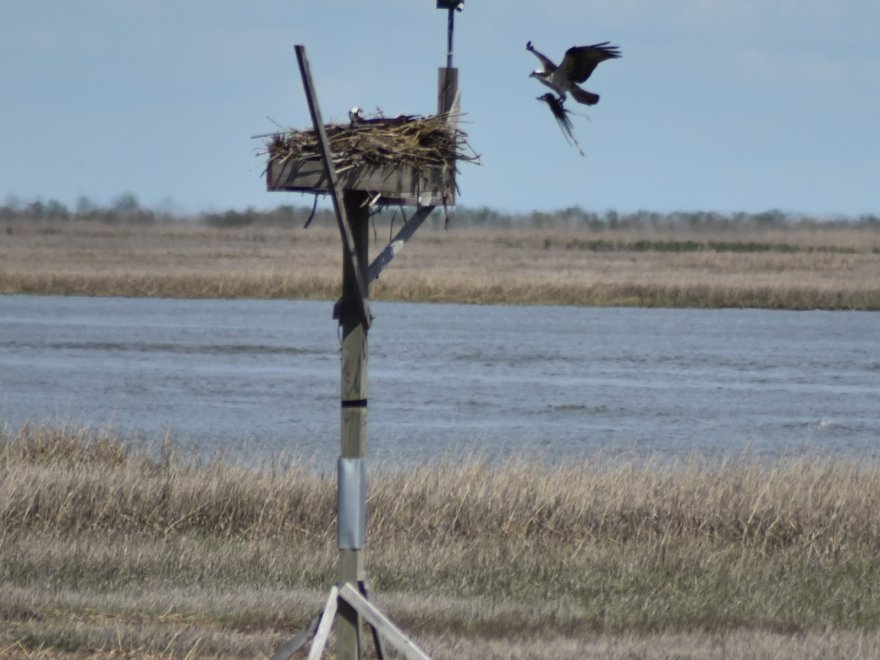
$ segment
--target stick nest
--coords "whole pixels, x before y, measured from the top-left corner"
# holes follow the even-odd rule
[[[417,169],[445,166],[456,169],[457,161],[478,162],[480,157],[470,148],[465,133],[449,123],[447,113],[428,117],[402,116],[391,118],[380,117],[357,119],[348,125],[336,124],[325,125],[325,129],[337,173],[352,169],[407,165]],[[315,130],[301,131],[292,130],[267,136],[266,150],[270,160],[322,161]]]

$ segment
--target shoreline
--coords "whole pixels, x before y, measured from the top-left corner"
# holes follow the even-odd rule
[[[475,305],[666,308],[673,309],[754,309],[800,311],[880,311],[880,290],[848,292],[838,290],[820,291],[808,288],[741,290],[702,286],[672,287],[600,283],[587,287],[529,286],[492,286],[487,290],[477,285],[461,283],[444,287],[417,278],[374,287],[370,299],[375,301]],[[311,300],[332,303],[338,298],[337,283],[331,279],[303,282],[281,277],[250,277],[244,274],[231,281],[222,273],[213,277],[114,275],[92,277],[62,274],[30,276],[0,271],[0,295],[27,295],[231,300]]]

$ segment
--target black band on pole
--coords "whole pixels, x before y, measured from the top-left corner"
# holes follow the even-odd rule
[[[359,399],[357,400],[341,400],[341,408],[367,408],[367,399]]]

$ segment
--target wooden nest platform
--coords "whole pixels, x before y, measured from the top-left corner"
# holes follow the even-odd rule
[[[325,128],[337,175],[344,190],[355,190],[369,193],[373,204],[453,205],[456,191],[455,179],[458,161],[477,162],[479,157],[470,149],[464,132],[458,129],[452,116],[442,114],[429,117],[403,116],[391,118],[377,117],[366,119],[355,117],[350,124],[328,124]],[[267,174],[267,189],[273,191],[284,190],[321,194],[329,191],[315,130],[278,133],[267,137],[266,150],[268,157]]]

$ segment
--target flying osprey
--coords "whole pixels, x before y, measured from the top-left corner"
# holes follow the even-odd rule
[[[564,106],[561,100],[549,92],[537,97],[537,100],[543,101],[548,105],[567,141],[578,149],[579,153],[584,156],[583,151],[573,134],[573,124],[569,116],[570,112]]]
[[[536,70],[529,75],[554,91],[558,96],[560,102],[564,102],[567,91],[577,102],[588,105],[595,105],[599,100],[600,96],[585,90],[577,85],[586,81],[599,63],[609,59],[620,58],[620,53],[618,47],[610,45],[608,41],[588,46],[578,46],[569,48],[559,66],[534,48],[530,40],[527,44],[527,50],[533,53],[540,61],[543,67]]]

